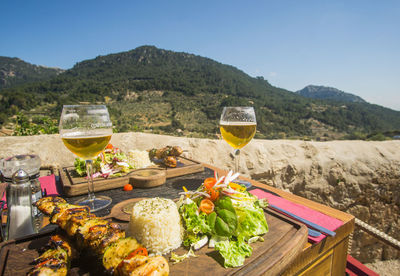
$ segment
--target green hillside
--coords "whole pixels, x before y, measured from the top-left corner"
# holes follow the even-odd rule
[[[210,59],[190,54],[164,50],[151,46],[143,46],[130,51],[108,55],[80,62],[70,69],[50,80],[17,86],[0,91],[0,123],[7,124],[10,117],[19,112],[24,112],[29,116],[38,116],[42,114],[58,120],[63,104],[69,104],[86,102],[95,103],[106,103],[109,108],[116,131],[139,131],[201,137],[214,137],[218,132],[218,121],[223,106],[232,105],[250,105],[255,106],[258,124],[257,138],[307,138],[336,139],[353,133],[365,135],[375,132],[394,131],[400,129],[400,112],[367,103],[341,103],[304,98],[294,93],[274,87],[261,77],[253,78],[234,67],[216,62]]]
[[[57,68],[49,68],[47,67],[34,65],[21,60],[21,59],[0,56],[0,89],[14,86],[20,84],[39,81],[43,80],[47,80],[59,74],[65,70]]]

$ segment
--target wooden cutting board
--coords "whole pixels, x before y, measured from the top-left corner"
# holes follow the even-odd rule
[[[60,177],[63,188],[64,195],[69,196],[74,196],[78,195],[87,194],[88,188],[87,181],[85,177],[81,177],[77,175],[73,166],[68,167],[60,168],[59,173]],[[161,169],[166,171],[166,179],[170,178],[193,173],[205,171],[203,165],[199,162],[183,157],[178,157],[178,163],[176,168],[167,168],[162,165],[151,167]],[[120,177],[110,178],[106,179],[102,178],[98,178],[94,179],[94,186],[95,192],[123,187],[126,183],[127,184],[131,182],[130,175],[136,171],[132,170],[131,172],[127,174]]]
[[[252,256],[246,259],[245,264],[238,268],[224,268],[221,264],[221,258],[217,252],[212,249],[205,247],[194,253],[198,256],[187,259],[180,263],[176,264],[169,263],[171,276],[178,275],[191,275],[195,276],[212,275],[279,275],[290,264],[303,249],[307,239],[307,230],[306,226],[295,221],[289,219],[275,212],[268,209],[265,213],[269,227],[269,232],[264,235],[264,242],[258,242],[251,244],[253,251]],[[0,244],[0,271],[1,275],[25,275],[32,266],[31,262],[35,258],[39,256],[38,249],[45,245],[49,239],[50,235],[56,232],[52,232],[35,235],[19,241],[10,241]],[[91,275],[104,275],[101,263],[97,260],[89,257],[81,256],[79,259],[72,262],[69,275],[83,275],[88,272]],[[175,251],[178,254],[183,254],[187,252],[183,247]],[[122,224],[124,228],[128,224]],[[170,259],[168,254],[165,258]]]

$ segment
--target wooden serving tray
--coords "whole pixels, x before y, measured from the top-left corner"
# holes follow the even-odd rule
[[[253,252],[250,258],[247,258],[243,266],[236,268],[224,268],[222,264],[222,259],[217,252],[212,249],[205,247],[194,253],[198,256],[187,259],[180,263],[176,264],[169,263],[170,271],[170,275],[217,275],[276,275],[281,274],[284,270],[296,257],[303,249],[307,239],[307,230],[306,226],[297,222],[287,218],[278,213],[267,209],[265,213],[269,227],[269,232],[264,235],[264,242],[260,242],[252,243]],[[1,275],[25,275],[33,267],[31,263],[33,259],[39,256],[38,250],[46,244],[50,236],[56,231],[31,236],[19,241],[9,241],[0,244],[0,271]],[[83,256],[72,262],[69,275],[105,275],[100,261]],[[187,253],[187,249],[180,248],[173,252],[179,254]],[[169,260],[170,255],[167,255],[165,259]],[[126,228],[126,223],[121,225]]]
[[[59,173],[60,177],[63,188],[63,191],[66,196],[74,196],[78,195],[87,194],[88,188],[87,181],[85,177],[78,176],[75,172],[74,165],[69,167],[60,168]],[[203,165],[199,162],[186,158],[182,157],[178,157],[178,163],[176,168],[168,168],[160,165],[148,168],[157,168],[166,170],[166,179],[170,178],[184,175],[204,171]],[[119,177],[105,179],[103,178],[98,178],[94,179],[94,186],[95,192],[113,189],[122,187],[130,182],[130,174],[137,170],[132,170],[131,172],[123,176]]]

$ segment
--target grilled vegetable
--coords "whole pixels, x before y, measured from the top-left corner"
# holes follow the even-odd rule
[[[93,218],[86,220],[86,221],[82,226],[78,227],[78,229],[76,233],[76,242],[78,247],[80,248],[84,248],[87,246],[87,242],[85,242],[86,238],[88,235],[92,227],[106,226],[109,222],[106,220],[101,219],[97,218]],[[100,230],[100,228],[97,229]]]
[[[55,249],[50,249],[44,252],[42,255],[35,259],[34,263],[38,264],[43,262],[47,260],[48,259],[54,258],[58,260],[62,260],[66,262],[67,262],[69,258],[68,255],[67,251],[61,248],[57,248]]]
[[[158,275],[162,276],[165,275],[169,275],[169,267],[166,259],[161,256],[149,257],[140,255],[136,255],[130,258],[126,258],[118,265],[115,273],[114,274],[119,276],[123,276],[127,275],[131,276],[148,275]]]
[[[35,266],[28,273],[28,275],[56,275],[62,276],[67,275],[70,263],[72,252],[71,248],[69,244],[63,236],[57,235],[51,237],[50,241],[48,245],[50,248],[34,260]]]
[[[68,270],[68,266],[67,265],[64,261],[53,258],[50,258],[36,265],[27,275],[31,276],[35,275],[42,275],[63,276],[67,275]]]
[[[128,238],[122,238],[108,246],[105,251],[103,257],[103,266],[104,266],[106,270],[113,272],[114,268],[131,252],[142,246],[135,239],[131,237],[126,237]]]

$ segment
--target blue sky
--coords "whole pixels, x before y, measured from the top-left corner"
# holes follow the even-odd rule
[[[77,62],[101,55],[130,50],[142,45],[150,45],[169,50],[186,52],[211,58],[222,63],[233,65],[252,76],[262,76],[274,85],[294,92],[310,84],[330,86],[361,96],[369,102],[400,110],[400,1],[347,0],[317,1],[250,1],[219,0],[183,1],[105,1],[99,0],[37,1],[1,0],[0,5],[0,55],[18,57],[31,63],[53,67],[70,68]]]

